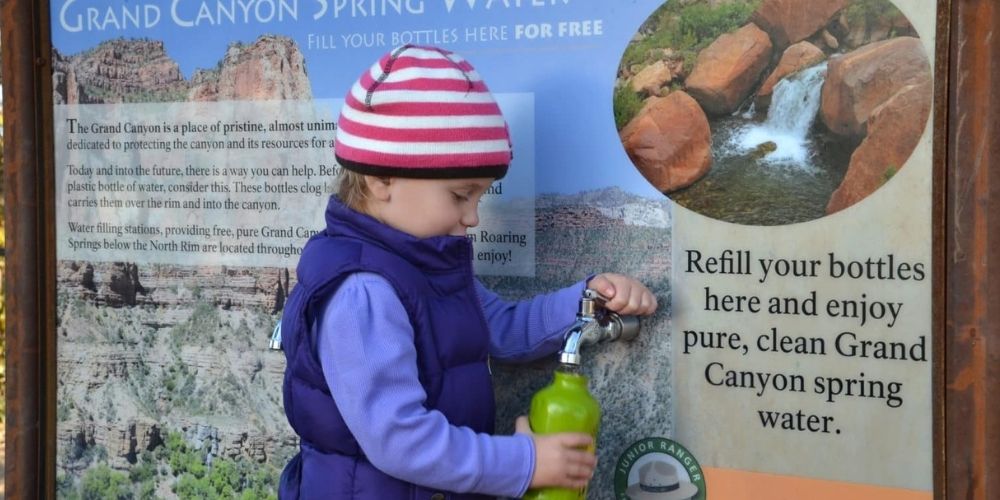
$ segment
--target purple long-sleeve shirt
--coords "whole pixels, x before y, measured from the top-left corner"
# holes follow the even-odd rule
[[[518,497],[526,492],[534,470],[535,452],[532,440],[527,435],[500,436],[477,433],[468,428],[450,425],[443,413],[425,408],[426,393],[419,382],[413,333],[403,306],[389,282],[374,273],[355,273],[347,278],[328,302],[313,327],[319,329],[319,355],[325,378],[345,422],[369,460],[379,469],[397,478],[427,487],[451,491]],[[490,329],[490,357],[503,361],[528,361],[556,351],[561,347],[562,335],[573,320],[585,282],[522,302],[507,302],[488,290],[477,279],[476,288]]]

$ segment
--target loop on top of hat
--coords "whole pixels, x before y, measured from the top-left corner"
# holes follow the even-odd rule
[[[368,175],[434,178],[504,177],[512,157],[509,130],[495,99],[470,63],[455,53],[435,47],[405,45],[394,49],[381,58],[354,83],[347,95],[338,120],[335,154],[340,166]]]

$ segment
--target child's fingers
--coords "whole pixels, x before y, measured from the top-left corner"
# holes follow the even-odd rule
[[[536,449],[536,465],[531,482],[532,488],[553,486],[571,488],[583,488],[592,476],[596,463],[596,457],[588,449],[594,442],[590,435],[582,433],[557,433],[545,435],[533,435]]]
[[[602,273],[591,279],[587,286],[592,289],[600,293],[606,297],[613,298],[616,293],[616,288],[610,279],[611,273]]]
[[[590,435],[583,433],[561,433],[557,435],[560,445],[568,449],[579,449],[588,447],[593,444],[593,439]],[[586,453],[588,455],[593,456],[592,454]]]
[[[642,299],[642,291],[641,287],[632,285],[630,282],[629,286],[620,287],[621,290],[618,298],[620,298],[622,302],[618,307],[617,311],[623,314],[636,314],[640,307]]]
[[[527,417],[522,415],[516,418],[515,423],[515,433],[531,435],[533,434],[531,430],[529,421]]]
[[[656,311],[657,304],[656,297],[646,288],[640,284],[632,289],[633,295],[629,301],[629,308],[632,310],[627,314],[649,315]]]
[[[585,475],[589,477],[590,474],[596,465],[596,456],[589,452],[578,450],[574,450],[566,455],[566,462],[570,467],[575,468],[581,477]]]
[[[612,273],[601,273],[590,280],[587,286],[592,289],[600,293],[605,297],[609,299],[607,303],[607,307],[612,310],[616,310],[627,302],[628,292],[628,283],[625,276]]]
[[[623,276],[614,276],[615,280],[613,280],[616,293],[608,302],[607,307],[611,310],[623,314],[629,314],[648,315],[655,311],[656,305],[656,299],[648,289],[636,280]]]
[[[608,298],[606,306],[611,310],[623,314],[649,315],[655,312],[657,305],[657,301],[647,287],[637,280],[628,276],[615,273],[601,273],[590,280],[587,286],[599,292]]]
[[[567,458],[566,467],[566,476],[571,481],[579,482],[580,486],[584,486],[593,476],[596,465],[596,459],[591,453],[577,452],[571,457]]]

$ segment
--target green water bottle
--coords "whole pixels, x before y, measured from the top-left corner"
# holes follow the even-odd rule
[[[577,366],[570,364],[563,364],[555,371],[552,383],[537,392],[532,398],[529,419],[533,433],[544,434],[566,432],[579,432],[588,434],[596,440],[601,413],[599,404],[588,391],[588,378],[580,373]],[[531,500],[582,500],[586,498],[587,487],[577,490],[558,488],[549,488],[529,490],[523,498]],[[593,445],[587,450],[593,453],[595,450]]]

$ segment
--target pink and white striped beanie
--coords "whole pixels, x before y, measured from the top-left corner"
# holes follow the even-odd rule
[[[347,94],[339,117],[336,135],[335,156],[342,167],[367,175],[421,178],[441,178],[504,177],[512,157],[510,137],[506,123],[494,98],[471,64],[456,54],[439,48],[406,45],[397,48],[385,55],[360,77]]]

